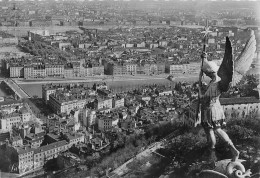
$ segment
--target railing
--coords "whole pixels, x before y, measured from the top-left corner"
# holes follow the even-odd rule
[[[25,92],[27,91],[25,91],[12,79],[9,80],[8,78],[7,80],[3,80],[3,81],[14,93],[19,99],[28,98],[30,98],[30,95]]]
[[[22,88],[12,79],[11,79],[15,86],[16,85],[26,96],[27,94],[27,98],[30,98],[30,95]]]

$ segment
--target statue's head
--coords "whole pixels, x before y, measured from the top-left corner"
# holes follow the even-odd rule
[[[204,59],[206,58],[207,60],[207,54],[208,53],[204,52],[201,54],[201,58]]]
[[[202,70],[206,75],[212,79],[215,78],[217,78],[217,74],[219,67],[216,63],[212,61],[208,61],[207,58],[207,53],[203,52],[205,53],[202,53],[201,58],[203,59],[203,63]]]

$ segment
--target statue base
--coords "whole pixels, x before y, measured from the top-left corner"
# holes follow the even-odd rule
[[[251,173],[250,169],[246,171],[244,165],[241,163],[245,161],[245,160],[238,159],[237,161],[233,162],[232,163],[231,159],[224,159],[226,160],[221,160],[215,163],[215,168],[213,169],[205,169],[201,171],[197,175],[198,178],[260,178],[260,174],[259,173],[252,176],[251,177]]]

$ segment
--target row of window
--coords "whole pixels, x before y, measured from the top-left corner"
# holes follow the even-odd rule
[[[29,160],[33,158],[32,154],[30,157],[30,155],[28,156],[22,157],[21,156],[20,161],[26,160],[30,159]]]
[[[241,107],[237,107],[237,109],[243,109],[242,107],[240,108]],[[251,109],[253,108],[253,106],[248,107]],[[236,108],[232,107],[231,109],[234,110]],[[244,109],[245,109],[247,108],[245,105]],[[227,108],[226,106],[225,110],[229,109]],[[254,107],[256,108],[258,108],[258,106]]]

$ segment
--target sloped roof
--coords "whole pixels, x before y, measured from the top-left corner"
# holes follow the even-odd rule
[[[220,101],[221,105],[225,105],[238,104],[243,104],[256,103],[260,103],[260,100],[254,97],[240,97],[238,98],[220,98]]]
[[[67,141],[63,140],[61,141],[56,142],[43,146],[36,149],[35,150],[35,154],[46,151],[50,150],[54,148],[57,148],[63,146],[67,144]]]

